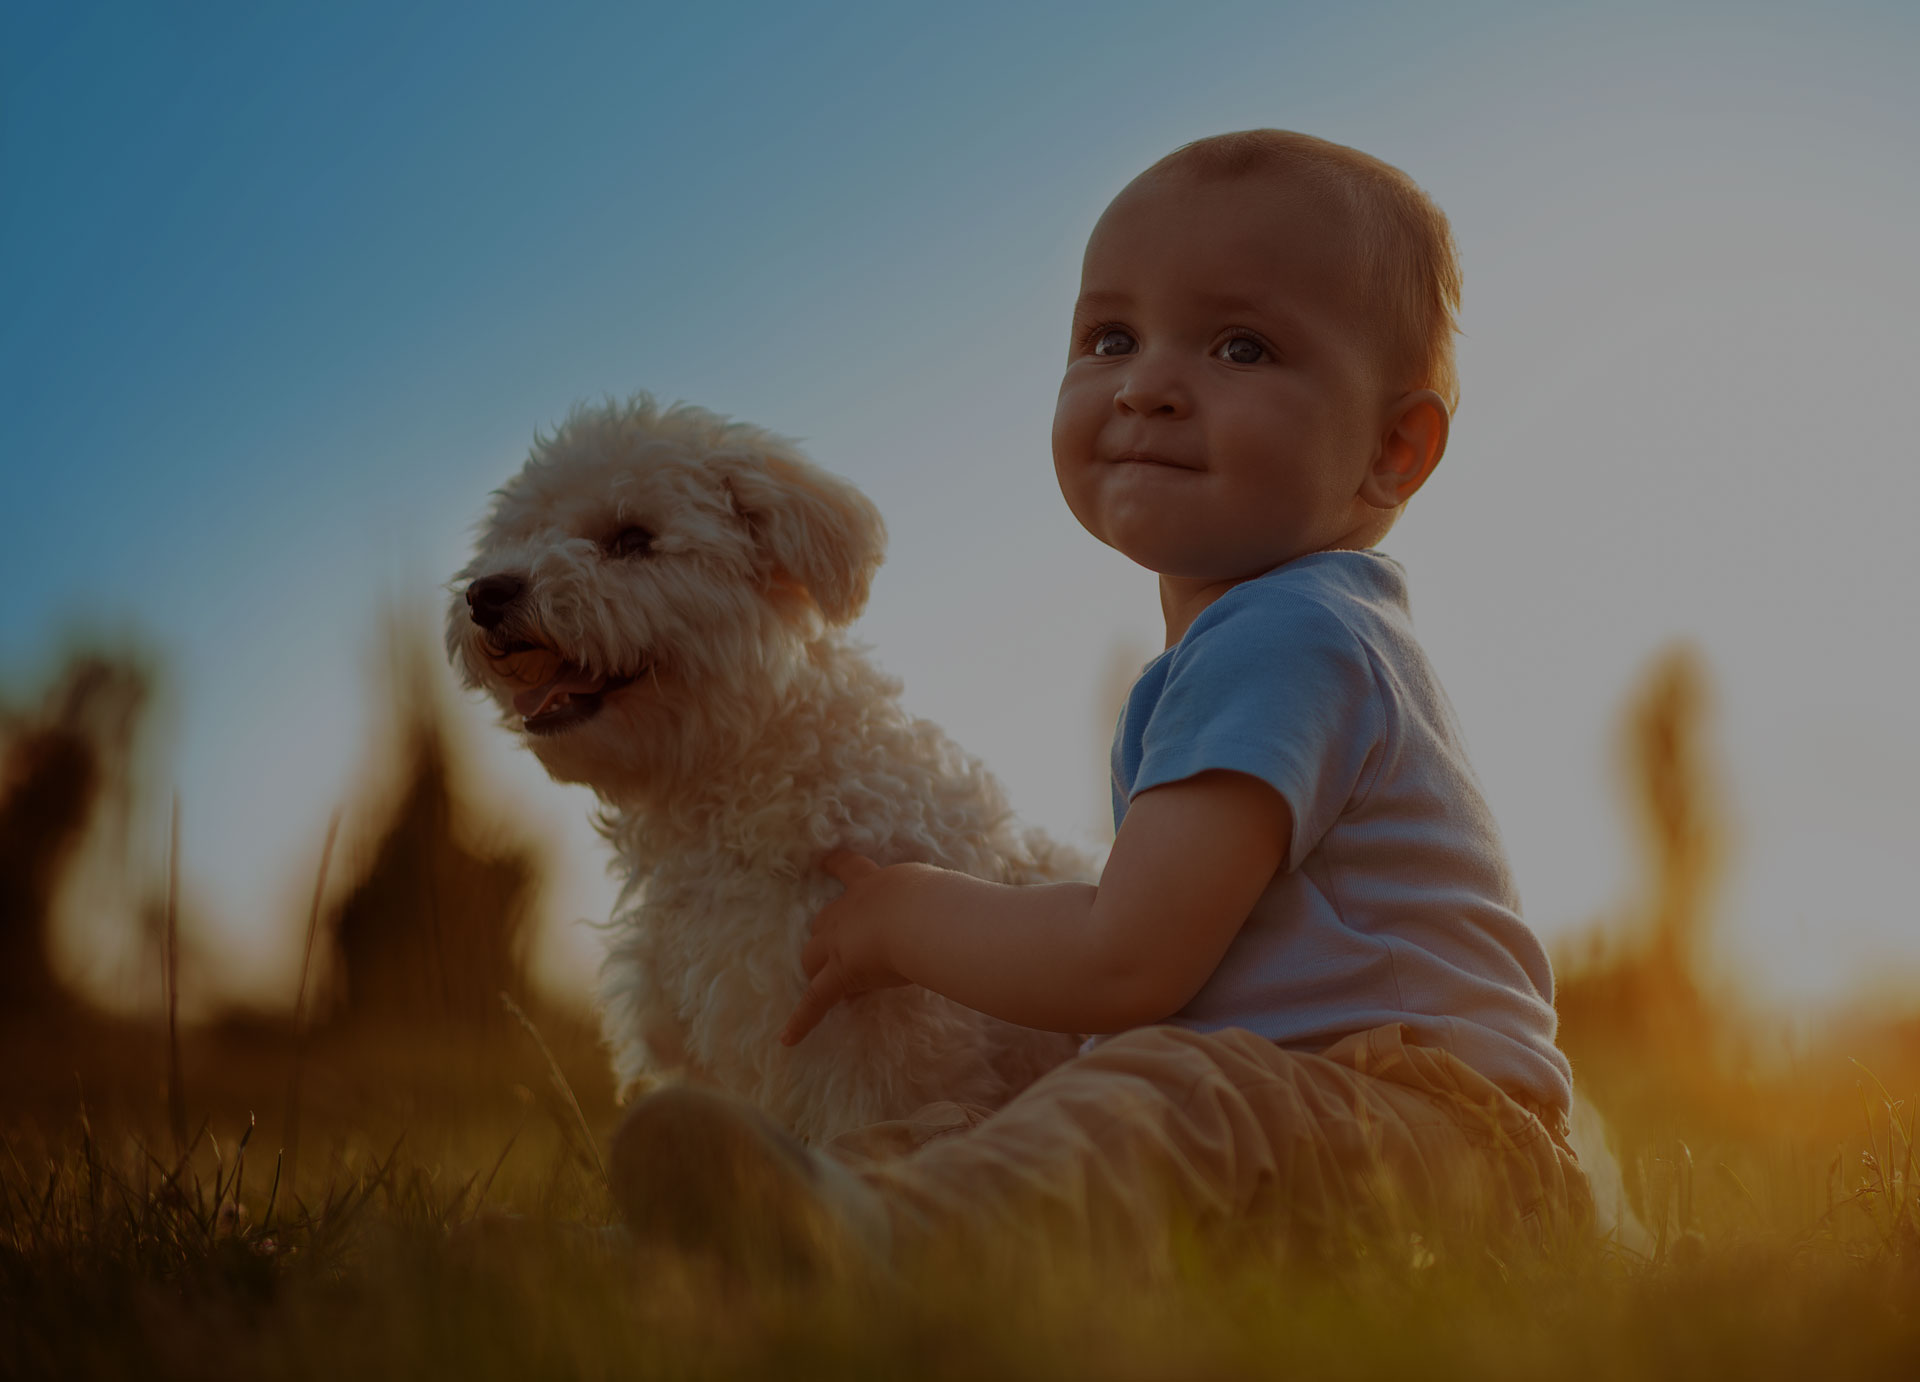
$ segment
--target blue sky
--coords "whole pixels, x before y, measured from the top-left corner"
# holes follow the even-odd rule
[[[1027,816],[1069,836],[1098,837],[1111,669],[1155,646],[1152,581],[1080,534],[1053,491],[1045,441],[1081,241],[1106,199],[1141,166],[1192,136],[1276,124],[1352,143],[1408,168],[1452,215],[1467,275],[1462,406],[1447,464],[1387,546],[1410,566],[1417,620],[1457,704],[1539,928],[1552,936],[1622,903],[1633,869],[1607,756],[1619,703],[1650,656],[1673,637],[1696,639],[1715,673],[1739,835],[1725,941],[1763,988],[1820,994],[1920,954],[1902,864],[1919,824],[1910,517],[1920,495],[1908,401],[1917,366],[1920,20],[1911,6],[1605,5],[354,6],[12,4],[0,23],[0,450],[11,522],[0,556],[0,676],[23,687],[77,629],[133,630],[164,657],[173,733],[152,784],[183,792],[189,885],[241,984],[280,974],[327,813],[380,771],[385,742],[372,699],[386,604],[432,612],[490,489],[574,400],[644,387],[785,430],[874,495],[894,537],[863,632],[925,713],[990,762]],[[557,915],[595,915],[608,898],[584,803],[475,721],[485,792],[521,803],[560,851]],[[577,969],[592,942],[560,932],[548,960]]]

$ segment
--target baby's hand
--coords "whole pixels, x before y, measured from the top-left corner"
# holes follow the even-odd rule
[[[887,956],[886,933],[889,918],[903,914],[919,875],[927,866],[905,864],[883,869],[869,859],[844,851],[836,851],[822,860],[822,868],[845,885],[845,891],[817,914],[802,954],[802,964],[810,985],[779,1037],[784,1045],[793,1046],[805,1037],[838,1002],[866,991],[910,982],[896,971]]]

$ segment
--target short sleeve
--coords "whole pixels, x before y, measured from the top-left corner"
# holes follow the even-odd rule
[[[1142,732],[1140,765],[1130,795],[1213,770],[1233,770],[1254,776],[1276,789],[1290,807],[1294,825],[1285,868],[1296,869],[1360,792],[1374,751],[1383,739],[1385,719],[1369,656],[1352,631],[1333,613],[1313,599],[1289,595],[1241,599],[1235,591],[1206,610],[1171,655],[1165,681]]]

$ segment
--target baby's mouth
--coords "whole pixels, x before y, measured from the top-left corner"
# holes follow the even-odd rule
[[[606,694],[632,683],[645,669],[621,676],[591,671],[566,659],[550,647],[526,641],[516,641],[498,648],[488,644],[484,650],[497,675],[515,689],[512,702],[528,733],[551,734],[583,723],[598,712]]]
[[[1188,464],[1159,455],[1140,451],[1128,451],[1112,458],[1114,464],[1141,464],[1176,470],[1197,470],[1202,467]]]

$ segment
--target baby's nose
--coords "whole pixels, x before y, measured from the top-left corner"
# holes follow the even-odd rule
[[[490,630],[498,626],[515,600],[525,591],[526,584],[522,577],[509,573],[499,573],[475,580],[468,587],[465,594],[473,622],[482,628]]]
[[[1167,369],[1143,364],[1129,369],[1114,396],[1115,407],[1120,411],[1144,416],[1149,415],[1176,416],[1184,412],[1188,405],[1186,391],[1177,377]]]

